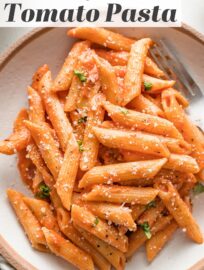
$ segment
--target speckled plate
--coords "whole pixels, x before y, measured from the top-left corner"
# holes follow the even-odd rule
[[[66,29],[60,28],[54,28],[50,29],[37,29],[25,36],[0,56],[0,139],[4,138],[11,132],[12,124],[19,109],[27,104],[26,93],[26,87],[30,83],[32,75],[38,66],[47,63],[50,67],[54,76],[59,69],[73,42],[74,41],[66,36]],[[16,168],[16,160],[15,156],[6,156],[0,155],[0,251],[16,269],[21,270],[73,270],[72,266],[53,255],[40,253],[32,249],[7,200],[6,195],[6,188],[12,187],[29,195],[29,193],[21,182],[19,174]],[[204,85],[204,37],[192,29],[185,25],[181,28],[128,28],[114,29],[119,32],[132,37],[140,37],[149,36],[153,38],[163,37],[169,40],[179,55],[179,57],[202,89]],[[146,263],[145,254],[143,249],[139,250],[126,267],[127,270],[145,270],[149,269],[154,270],[169,270],[173,269],[184,270],[200,270],[204,269],[204,245],[196,245],[186,238],[182,230],[178,230],[174,237],[151,264]],[[192,104],[190,111],[191,118],[198,124],[204,128],[204,98]],[[204,200],[204,194],[195,199],[194,204],[193,213],[204,233],[204,214],[203,210]]]

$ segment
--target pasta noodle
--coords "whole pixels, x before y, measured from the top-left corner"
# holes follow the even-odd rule
[[[125,51],[108,51],[101,49],[96,49],[96,53],[101,57],[108,61],[111,65],[116,66],[126,66],[129,58],[129,53]],[[160,77],[164,76],[164,72],[153,62],[151,58],[147,57],[146,58],[145,62],[144,71],[145,73],[151,75],[151,76]]]
[[[16,214],[28,237],[33,247],[38,250],[44,252],[48,251],[46,246],[46,242],[40,225],[38,221],[26,205],[23,200],[23,195],[20,193],[14,190],[10,189],[7,190],[7,195],[10,202],[15,211]]]
[[[116,269],[120,270],[124,269],[125,265],[125,257],[123,253],[122,252],[103,241],[86,231],[81,228],[77,226],[76,227],[77,229],[89,243],[105,257]]]
[[[60,228],[64,235],[68,237],[74,244],[83,250],[90,254],[93,260],[96,265],[101,270],[110,270],[110,264],[90,243],[86,240],[84,238],[81,233],[77,231],[71,223],[71,217],[69,213],[70,212],[68,212],[62,208],[58,208],[57,211],[57,218]]]
[[[67,142],[72,131],[72,128],[70,123],[64,112],[59,100],[56,94],[52,92],[51,91],[52,83],[51,74],[49,70],[43,77],[40,82],[39,91],[42,97],[43,101],[44,102],[46,111],[59,139],[61,147],[65,151],[67,144]]]
[[[28,119],[27,109],[22,109],[19,113],[16,120],[15,121],[13,130],[13,134],[12,134],[6,139],[2,141],[0,141],[0,153],[11,155],[24,149],[25,149],[28,144],[30,140],[30,135],[23,122]]]
[[[101,101],[105,98],[100,94],[99,94],[95,96],[94,96],[91,102],[87,117],[87,122],[86,127],[84,132],[84,136],[82,144],[82,150],[81,148],[82,153],[80,163],[80,170],[85,171],[89,170],[96,165],[99,147],[99,143],[93,131],[93,126],[97,126],[98,125],[103,121],[104,115],[104,110],[101,105]]]
[[[183,201],[180,197],[178,193],[171,183],[171,182],[163,180],[162,182],[158,183],[155,185],[158,189],[159,191],[159,195],[161,199],[167,208],[178,224],[181,227],[186,229],[187,234],[191,239],[200,244],[203,243],[203,238],[199,228],[197,224],[185,203]]]
[[[94,265],[91,256],[87,253],[80,249],[74,245],[68,240],[67,240],[57,233],[55,231],[47,229],[48,228],[43,227],[42,229],[46,239],[47,244],[50,250],[55,254],[63,258],[81,270],[94,270]]]
[[[121,105],[125,105],[130,102],[133,98],[137,97],[141,93],[142,83],[142,75],[144,71],[144,65],[148,50],[152,42],[151,39],[145,38],[147,39],[142,39],[134,43],[131,48],[130,55],[127,65],[127,71],[125,75],[124,82],[125,92],[124,99]]]
[[[160,231],[154,235],[151,239],[146,242],[146,248],[147,260],[151,262],[158,254],[166,243],[168,242],[178,227],[177,223],[174,221],[172,221],[164,230]]]
[[[127,202],[125,203],[140,204],[147,204],[152,201],[156,197],[158,193],[156,189],[150,188],[131,187],[119,186],[113,185],[115,186],[101,185],[95,185],[89,193],[83,195],[83,198],[88,201],[103,201],[115,203],[122,203]]]
[[[118,232],[114,227],[107,224],[107,223],[95,216],[85,208],[76,205],[72,205],[71,215],[72,217],[73,223],[87,231],[96,236],[100,239],[123,252],[125,252],[127,249],[128,244],[128,240],[126,236],[120,236]]]
[[[73,191],[79,163],[80,154],[78,145],[74,136],[73,134],[72,136],[68,143],[66,152],[65,153],[64,157],[55,186],[58,194],[61,199],[63,205],[66,209],[70,210],[71,204],[72,195]]]
[[[74,45],[68,55],[61,69],[53,83],[52,90],[56,92],[59,91],[61,91],[68,90],[72,80],[73,76],[74,69],[76,65],[77,61],[77,57],[85,50],[89,48],[90,45],[89,42],[85,41],[81,42],[79,42]]]
[[[106,101],[103,105],[105,109],[113,120],[113,121],[122,125],[141,130],[151,133],[167,136],[180,139],[184,139],[183,138],[181,134],[171,122],[165,119],[159,117],[146,114],[130,110],[125,109],[122,107],[114,105]]]
[[[148,161],[143,161],[124,163],[120,163],[112,165],[100,166],[96,166],[86,173],[84,175],[80,181],[79,183],[79,187],[82,188],[92,185],[97,184],[109,183],[107,184],[129,180],[144,178],[153,178],[167,161],[167,159],[163,158],[164,159],[159,159]]]

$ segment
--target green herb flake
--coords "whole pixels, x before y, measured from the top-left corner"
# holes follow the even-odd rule
[[[45,183],[41,183],[39,186],[39,190],[36,194],[36,197],[38,197],[42,199],[46,199],[50,197],[50,189]]]
[[[144,82],[144,87],[146,91],[152,90],[151,89],[153,85],[151,84],[153,83],[148,82]]]
[[[151,208],[155,208],[156,206],[156,201],[154,200],[152,201],[146,205],[145,209],[147,210]]]
[[[127,115],[129,112],[127,109],[123,108],[121,108],[121,113],[125,115]]]
[[[204,192],[204,185],[200,183],[198,183],[194,186],[193,190],[193,194],[196,195]]]
[[[87,116],[83,116],[85,117],[81,117],[79,120],[78,118],[78,124],[85,123],[87,122]]]
[[[86,82],[87,80],[87,79],[84,73],[78,70],[74,70],[74,75],[76,75],[79,79],[81,82]]]
[[[97,217],[95,217],[94,224],[94,226],[97,226],[99,222],[99,218]]]
[[[79,147],[79,151],[82,152],[84,151],[83,144],[84,143],[80,140],[77,141]]]
[[[148,240],[149,239],[150,239],[152,235],[151,234],[150,226],[149,226],[148,222],[144,222],[143,224],[140,224],[140,226],[144,232]]]

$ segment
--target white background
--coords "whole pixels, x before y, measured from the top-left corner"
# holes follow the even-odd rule
[[[200,32],[204,34],[204,0],[182,0],[182,17],[183,15],[182,21],[188,24],[193,27]],[[0,53],[1,53],[20,37],[32,29],[28,28],[0,28]]]

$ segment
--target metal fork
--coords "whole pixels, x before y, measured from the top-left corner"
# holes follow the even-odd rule
[[[166,40],[162,39],[163,40],[156,40],[156,41],[155,45],[151,47],[150,53],[151,57],[164,72],[167,79],[172,79],[176,81],[175,88],[180,91],[183,95],[191,101],[191,102],[201,98],[204,94],[187,70],[181,62],[176,54],[174,49],[171,46]]]

